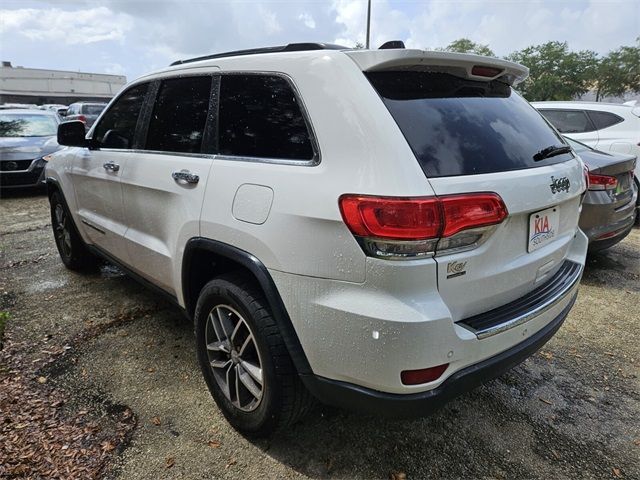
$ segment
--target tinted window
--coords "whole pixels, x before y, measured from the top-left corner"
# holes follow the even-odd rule
[[[378,92],[403,133],[426,175],[432,177],[489,173],[534,167],[565,161],[573,157],[570,153],[535,162],[532,157],[543,148],[564,144],[563,140],[544,120],[539,113],[507,85],[498,81],[484,82],[466,80],[449,74],[411,71],[398,72],[378,72],[366,74]]]
[[[542,113],[556,129],[562,133],[582,133],[596,130],[584,111],[578,110],[541,110]]]
[[[614,114],[608,112],[596,111],[588,111],[588,114],[596,129],[600,130],[609,127],[618,123],[622,122],[624,119]]]
[[[89,115],[95,115],[95,116],[99,115],[106,106],[106,104],[86,104],[82,106],[82,110],[84,114]]]
[[[256,75],[223,75],[221,82],[221,95],[219,111],[219,152],[226,155],[286,159],[309,160],[313,158],[313,151],[307,126],[292,88],[284,78],[278,76]]]
[[[29,137],[52,136],[56,135],[57,129],[57,123],[55,119],[52,115],[24,114],[8,114],[0,113],[0,137]]]
[[[123,149],[131,148],[133,144],[138,118],[148,89],[148,84],[143,84],[132,87],[120,96],[105,114],[96,127],[94,137],[103,147]]]
[[[162,82],[153,111],[149,125],[146,145],[146,149],[150,150],[191,153],[200,153],[207,115],[210,97],[210,92],[212,80],[210,76],[198,76],[196,77],[168,79]]]

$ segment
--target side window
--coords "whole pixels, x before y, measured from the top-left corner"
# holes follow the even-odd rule
[[[596,129],[600,130],[611,126],[624,121],[624,119],[612,113],[600,111],[588,111],[589,116],[596,128]]]
[[[582,133],[596,130],[584,111],[578,110],[541,110],[541,112],[558,131],[562,133]]]
[[[283,77],[271,75],[237,75],[222,75],[219,111],[219,153],[225,155],[282,159],[311,160],[314,154],[306,123],[292,88]]]
[[[94,138],[103,148],[126,149],[132,148],[138,119],[148,89],[149,83],[133,86],[121,95],[109,109],[95,129]]]
[[[174,152],[197,153],[201,152],[201,146],[203,138],[209,103],[212,80],[212,76],[195,76],[197,77],[179,78],[164,80],[161,84],[150,121],[145,149],[150,150]]]

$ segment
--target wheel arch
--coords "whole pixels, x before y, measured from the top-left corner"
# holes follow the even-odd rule
[[[214,277],[232,270],[242,270],[255,281],[264,294],[298,374],[303,375],[312,373],[308,360],[303,350],[296,332],[275,284],[267,269],[261,261],[253,255],[236,247],[214,240],[198,237],[190,239],[186,244],[182,264],[182,290],[186,313],[193,319],[199,294],[203,286]]]

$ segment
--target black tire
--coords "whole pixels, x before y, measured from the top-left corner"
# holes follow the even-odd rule
[[[60,192],[55,190],[50,196],[51,219],[55,242],[61,259],[64,264],[68,269],[76,271],[95,271],[100,264],[100,260],[88,250],[85,244],[77,230]]]
[[[264,437],[294,423],[307,413],[313,404],[313,398],[303,385],[298,376],[278,328],[262,292],[251,280],[241,273],[229,273],[216,278],[205,285],[200,294],[195,313],[195,334],[198,359],[207,385],[216,403],[230,424],[241,433],[253,437]],[[227,313],[227,327],[232,326],[235,319],[233,310],[242,317],[235,324],[234,332],[245,330],[245,325],[237,326],[243,319],[255,344],[254,363],[260,362],[262,385],[255,382],[255,386],[262,388],[260,400],[253,395],[244,395],[254,402],[245,408],[254,407],[251,411],[241,409],[241,392],[233,393],[232,383],[238,382],[238,372],[242,375],[242,350],[236,348],[235,365],[232,355],[218,349],[212,352],[212,332],[219,338],[218,330],[225,330],[219,315],[211,318],[209,314]],[[234,351],[234,343],[241,334],[240,333],[224,348]],[[226,361],[230,366],[213,368],[212,361],[220,363]],[[227,383],[226,394],[220,381],[222,371]],[[229,382],[230,376],[235,376],[235,382]],[[226,340],[233,339],[233,335],[226,335]],[[251,348],[246,348],[245,353],[251,354]],[[212,318],[219,320],[217,327]],[[239,387],[244,388],[241,381]]]

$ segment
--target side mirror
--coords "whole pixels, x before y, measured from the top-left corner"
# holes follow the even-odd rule
[[[108,130],[105,134],[103,138],[100,146],[104,148],[125,149],[129,149],[130,145],[129,139],[122,135],[116,130]]]
[[[75,120],[61,123],[58,125],[57,138],[58,144],[65,146],[86,147],[89,145],[89,141],[84,137],[86,136],[85,125],[83,122]]]

